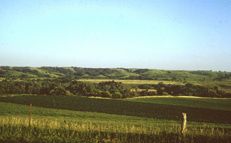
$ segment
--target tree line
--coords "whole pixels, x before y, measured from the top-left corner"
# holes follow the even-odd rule
[[[216,97],[231,97],[231,93],[228,93],[220,89],[216,86],[211,88],[212,87],[207,87],[199,85],[195,85],[188,83],[183,85],[169,84],[165,84],[161,82],[157,84],[148,85],[150,84],[132,85],[134,86],[124,84],[120,82],[110,81],[101,82],[97,83],[91,83],[83,82],[75,80],[63,79],[57,79],[35,80],[12,80],[6,79],[1,81],[0,82],[0,95],[13,94],[29,94],[57,96],[59,95],[70,96],[78,95],[83,96],[94,96],[114,98],[125,98],[137,96],[142,96],[165,95],[172,95],[176,96],[180,95],[191,96]]]
[[[147,89],[154,89],[158,92],[155,93],[158,95],[170,95],[177,96],[181,95],[188,96],[192,96],[209,97],[231,97],[231,93],[227,92],[226,92],[218,87],[219,86],[209,87],[201,85],[196,85],[189,83],[183,84],[185,85],[169,84],[165,84],[161,82],[160,83],[151,85],[139,85],[138,88]]]
[[[120,83],[122,82],[109,81],[97,83],[89,83],[73,80],[71,81],[63,79],[56,79],[54,80],[27,80],[23,81],[7,80],[0,81],[0,95],[9,94],[26,94],[47,95],[62,95],[69,96],[73,95],[90,96],[97,96],[115,98],[122,98],[132,96],[133,92],[130,92],[130,88],[124,84]]]

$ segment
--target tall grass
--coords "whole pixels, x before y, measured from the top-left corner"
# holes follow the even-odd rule
[[[184,142],[191,143],[202,142],[204,143],[209,142],[209,143],[213,142],[226,143],[230,142],[231,138],[231,128],[221,128],[217,127],[205,126],[189,127],[188,131],[184,137],[179,133],[180,127],[178,124],[172,124],[170,127],[169,124],[160,123],[155,126],[151,126],[140,124],[129,124],[121,122],[109,122],[111,123],[97,121],[69,120],[57,120],[54,118],[34,118],[30,126],[27,117],[15,116],[5,116],[0,118],[0,142],[44,142],[48,143],[59,142],[77,142],[81,143],[85,142],[90,143],[107,142],[130,143],[153,143],[168,142],[175,143]]]

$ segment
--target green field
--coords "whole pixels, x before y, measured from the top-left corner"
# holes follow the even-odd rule
[[[214,109],[205,108],[189,107],[177,105],[155,104],[151,103],[135,102],[126,100],[110,99],[91,98],[75,96],[67,96],[69,97],[61,96],[15,96],[11,97],[6,97],[0,98],[0,101],[7,102],[22,104],[28,104],[26,105],[32,104],[35,106],[52,108],[59,109],[63,109],[79,111],[85,111],[105,113],[123,115],[135,116],[162,119],[179,120],[183,111],[189,114],[189,120],[194,121],[212,122],[219,123],[231,123],[231,116],[226,116],[231,114],[231,111],[226,110]]]
[[[181,106],[198,108],[215,109],[231,111],[231,100],[230,98],[226,99],[218,98],[209,98],[203,97],[205,98],[195,97],[187,97],[177,96],[179,97],[173,96],[162,96],[152,97],[148,96],[146,97],[128,98],[127,100],[129,101],[147,103],[159,104],[168,105],[174,105]]]
[[[1,136],[0,141],[5,142],[13,142],[19,140],[26,142],[34,142],[38,141],[47,142],[60,142],[64,141],[67,142],[72,141],[83,142],[96,142],[100,141],[117,142],[152,142],[156,139],[168,142],[172,141],[176,142],[181,140],[178,133],[180,129],[180,122],[169,120],[160,120],[156,119],[127,116],[115,115],[91,112],[84,112],[52,109],[37,107],[32,107],[32,116],[31,127],[29,124],[28,106],[5,103],[0,102],[1,111],[0,126]],[[195,141],[202,141],[206,139],[211,142],[214,139],[226,142],[226,140],[230,138],[231,126],[226,124],[218,124],[204,123],[190,122],[188,126],[188,131],[186,140],[192,139]]]
[[[117,82],[122,82],[124,84],[129,84],[133,85],[134,83],[134,85],[145,84],[157,84],[161,82],[163,82],[165,84],[184,84],[180,82],[171,81],[157,80],[124,80],[114,79],[114,81]],[[79,81],[88,82],[96,83],[108,81],[112,81],[113,79],[79,79]]]
[[[99,99],[82,97],[44,96],[15,96],[11,97],[0,97],[0,142],[16,142],[20,140],[22,142],[106,142],[125,142],[138,143],[142,142],[146,143],[151,142],[228,142],[231,140],[231,111],[227,105],[230,104],[230,100],[210,99],[204,104],[205,99],[196,99],[188,98],[183,102],[170,97],[160,98],[139,98],[118,100],[108,99]],[[188,112],[188,129],[187,133],[184,137],[180,135],[181,112]],[[32,122],[29,126],[29,104],[33,104],[31,111]],[[199,102],[202,108],[192,106],[194,102]],[[216,100],[220,107],[212,107]]]

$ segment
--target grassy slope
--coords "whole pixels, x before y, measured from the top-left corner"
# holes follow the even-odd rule
[[[27,105],[31,103],[35,106],[54,108],[81,111],[96,112],[113,114],[145,117],[161,119],[180,120],[181,113],[184,112],[188,113],[189,117],[188,116],[189,121],[201,121],[208,122],[227,123],[231,123],[231,116],[226,116],[231,114],[231,111],[226,111],[218,109],[195,108],[183,106],[168,105],[149,103],[145,103],[129,101],[124,100],[102,99],[96,99],[81,97],[66,97],[58,96],[54,97],[50,96],[19,96],[15,97],[4,97],[0,98],[0,101],[5,102],[9,102],[23,104],[27,104]]]
[[[91,143],[100,142],[105,142],[105,140],[111,139],[122,142],[127,142],[136,143],[140,142],[141,138],[142,137],[148,141],[142,141],[145,142],[149,141],[156,136],[160,136],[160,133],[164,132],[164,136],[167,133],[177,135],[180,126],[177,122],[173,121],[163,120],[157,120],[146,118],[133,117],[127,116],[115,115],[91,112],[84,112],[54,109],[43,108],[39,107],[32,107],[32,120],[31,124],[32,128],[31,129],[29,125],[28,106],[8,103],[4,103],[0,102],[0,141],[5,143],[10,142],[18,143],[19,142],[42,142],[46,143],[61,142],[87,142]],[[227,131],[225,134],[230,135],[231,126],[229,126],[218,124],[202,124],[190,123],[189,128],[193,127],[190,131],[192,135],[195,135],[195,130],[203,128],[204,131],[211,132],[211,129],[215,128],[220,132],[221,128]],[[201,132],[196,131],[197,134]],[[212,127],[209,130],[208,127]]]
[[[91,112],[71,111],[73,110],[56,109],[40,107],[35,107],[33,106],[31,112],[32,110],[32,114],[33,118],[45,118],[59,120],[61,121],[66,120],[70,120],[82,122],[88,122],[107,123],[111,123],[122,122],[125,124],[133,123],[134,124],[141,124],[145,121],[148,124],[152,124],[161,122],[165,123],[165,122],[170,124],[172,123],[176,123],[175,121],[165,120],[160,120],[149,118],[145,118],[129,116],[117,115],[101,113]],[[11,116],[28,118],[29,114],[29,106],[25,105],[21,105],[17,104],[0,102],[0,115],[1,117],[6,116],[6,117]]]
[[[46,119],[51,121],[53,120],[62,122],[63,121],[69,121],[81,123],[97,123],[103,125],[110,125],[108,124],[114,125],[118,124],[125,125],[130,125],[137,126],[145,128],[158,128],[162,127],[162,131],[168,128],[169,127],[175,127],[179,128],[180,126],[180,122],[178,121],[168,120],[160,119],[162,120],[157,119],[131,116],[117,115],[101,113],[92,112],[70,111],[72,110],[55,109],[40,107],[32,107],[31,111],[33,120],[44,120]],[[25,105],[21,105],[17,104],[0,102],[0,117],[3,118],[8,118],[12,117],[21,118],[26,120],[28,119],[29,111],[29,106]],[[189,122],[189,127],[203,127],[201,126],[208,127],[206,126],[214,127],[231,128],[230,124],[205,123],[192,122]]]
[[[8,142],[12,143],[25,142],[65,142],[114,142],[143,143],[166,142],[181,142],[179,131],[180,129],[180,121],[162,120],[129,116],[115,115],[91,112],[84,112],[56,109],[52,109],[37,107],[32,107],[32,119],[31,126],[28,125],[28,106],[0,102],[0,142]],[[194,122],[188,122],[188,130],[185,139],[186,141],[191,143],[208,142],[229,142],[230,138],[231,124],[225,124],[202,123]]]
[[[160,104],[167,105],[173,105],[189,107],[203,108],[210,109],[215,109],[231,111],[231,99],[222,99],[204,98],[184,97],[167,96],[167,97],[162,96],[154,97],[150,97],[150,96],[148,97],[130,98],[126,99],[129,101],[139,102],[146,103]]]
[[[18,77],[22,75],[28,75],[28,77],[48,77],[46,76],[54,77],[58,77],[66,75],[73,75],[79,78],[83,77],[86,78],[99,78],[104,77],[102,78],[123,79],[139,79],[141,78],[146,79],[170,80],[179,81],[177,80],[185,81],[183,80],[191,81],[212,80],[216,79],[222,73],[209,71],[187,71],[167,70],[145,69],[137,69],[115,68],[88,68],[68,67],[0,67],[0,77]],[[230,75],[230,72],[226,72],[227,75]],[[226,76],[229,77],[231,76]]]

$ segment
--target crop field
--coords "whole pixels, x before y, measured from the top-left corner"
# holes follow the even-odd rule
[[[210,123],[190,122],[188,125],[188,132],[184,138],[179,134],[180,128],[180,122],[171,120],[162,120],[158,119],[128,116],[89,112],[84,112],[43,108],[39,107],[32,107],[31,112],[31,121],[29,124],[29,117],[28,106],[1,102],[0,105],[1,109],[0,128],[0,142],[16,142],[20,140],[22,142],[38,142],[36,141],[45,142],[132,142],[177,142],[181,141],[194,142],[199,142],[203,141],[208,142],[228,142],[230,139],[231,129],[231,125],[214,123]]]
[[[12,97],[0,97],[0,142],[56,142],[118,142],[139,143],[171,142],[175,143],[182,142],[230,142],[231,138],[231,112],[227,105],[226,101],[214,99],[218,101],[219,106],[224,104],[223,108],[219,108],[213,107],[213,99],[209,100],[205,106],[203,103],[204,99],[200,99],[202,108],[187,107],[191,101],[193,104],[195,99],[188,98],[185,105],[180,102],[175,101],[175,104],[168,104],[168,100],[175,99],[169,97],[160,99],[156,103],[153,97],[149,102],[136,98],[128,100],[126,99],[115,100],[111,99],[98,99],[82,97],[42,96],[14,96]],[[183,137],[180,133],[181,117],[181,112],[188,112],[188,127],[187,132]],[[33,104],[32,109],[27,105]]]
[[[138,102],[128,101],[125,99],[103,99],[74,96],[66,96],[68,97],[62,96],[14,96],[12,97],[4,97],[0,98],[0,101],[4,102],[8,102],[21,104],[25,104],[27,105],[32,104],[35,106],[52,108],[59,109],[63,109],[79,111],[83,111],[96,112],[113,114],[124,115],[153,118],[164,119],[177,120],[181,119],[181,113],[183,112],[190,113],[189,120],[194,121],[212,122],[217,123],[215,122],[222,123],[231,123],[231,116],[226,116],[231,114],[231,111],[215,109],[203,108],[198,108],[182,106],[170,105],[158,104]]]
[[[126,80],[114,79],[114,81],[117,82],[121,82],[125,84],[132,84],[130,85],[135,84],[137,85],[142,84],[157,84],[161,82],[162,82],[166,84],[182,84],[184,83],[174,81],[158,80]],[[98,82],[112,81],[113,79],[79,79],[79,81],[87,82],[100,83]]]
[[[159,104],[170,105],[175,105],[189,107],[200,108],[215,109],[231,111],[231,99],[229,98],[214,98],[200,97],[196,97],[190,96],[192,97],[182,96],[147,96],[145,97],[140,97],[128,98],[127,100],[129,101],[147,103]]]

